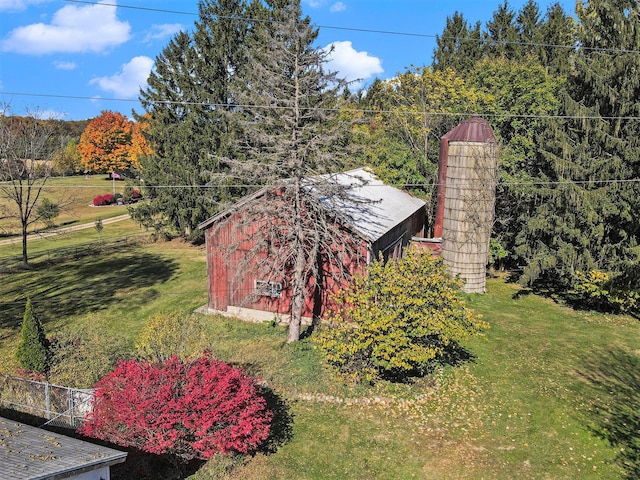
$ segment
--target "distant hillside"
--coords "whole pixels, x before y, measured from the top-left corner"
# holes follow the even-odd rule
[[[43,123],[49,125],[52,131],[51,137],[47,143],[47,148],[42,154],[49,157],[57,148],[65,147],[69,140],[74,139],[78,142],[81,135],[92,119],[80,120],[69,120],[49,119],[40,121]],[[7,116],[5,117],[0,117],[0,121],[4,122],[6,125],[10,125],[11,129],[17,132],[25,120],[30,117],[14,116]]]

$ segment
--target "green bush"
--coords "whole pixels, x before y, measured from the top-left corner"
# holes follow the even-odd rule
[[[205,332],[198,317],[194,315],[183,316],[173,313],[171,314],[158,314],[148,319],[145,323],[136,346],[140,357],[151,360],[160,361],[166,360],[174,354],[184,360],[200,355],[210,348]]]
[[[321,325],[312,339],[327,361],[344,375],[360,380],[372,382],[381,377],[402,377],[407,375],[424,373],[452,347],[468,336],[480,332],[488,327],[474,312],[466,307],[461,297],[460,289],[462,282],[451,277],[440,259],[435,259],[429,254],[411,249],[405,253],[404,258],[384,263],[376,262],[367,267],[367,275],[356,276],[352,287],[339,293],[336,298],[337,307],[330,313],[327,324]]]
[[[43,198],[37,208],[36,211],[37,216],[42,219],[45,224],[47,228],[51,228],[55,227],[55,218],[59,216],[60,212],[60,206],[46,198]]]
[[[16,353],[16,358],[22,368],[39,373],[46,373],[49,365],[49,353],[48,348],[49,344],[45,335],[43,327],[41,323],[33,310],[31,299],[27,299],[21,330],[20,338]]]
[[[615,313],[626,312],[636,312],[640,307],[640,294],[636,291],[616,288],[608,274],[604,272],[596,270],[586,272],[576,271],[573,289],[568,294],[569,301],[575,306],[582,308],[586,308],[604,312],[611,312]]]
[[[52,341],[51,352],[51,364],[49,374],[49,380],[53,383],[74,388],[88,388],[92,386],[100,379],[112,371],[119,360],[125,358],[131,358],[134,352],[132,342],[123,337],[99,328],[94,325],[90,328],[81,330],[70,328],[60,331]]]

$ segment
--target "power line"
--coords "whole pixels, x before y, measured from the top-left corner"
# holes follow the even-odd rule
[[[580,180],[544,181],[521,181],[497,182],[495,187],[524,186],[543,186],[566,185],[598,185],[621,184],[636,184],[640,183],[640,178],[633,178],[629,179]],[[243,188],[262,188],[267,185],[261,184],[239,184],[228,184],[222,185],[218,184],[200,185],[179,184],[167,185],[148,185],[144,184],[134,185],[122,185],[127,187],[139,189],[201,189],[205,190],[214,189]],[[364,184],[357,188],[381,188],[385,187],[406,188],[434,188],[439,186],[439,183],[425,182],[420,183],[386,183],[379,185],[370,185]],[[45,185],[40,188],[45,190],[50,189],[97,189],[103,187],[99,185]],[[484,190],[484,184],[478,184],[466,190]],[[0,183],[1,188],[4,183]]]
[[[452,112],[395,110],[328,107],[311,107],[297,106],[298,110],[315,111],[327,111],[351,113],[385,114],[419,115],[439,117],[446,116],[469,117],[496,118],[545,119],[584,120],[640,120],[640,116],[609,116],[587,115],[551,115],[473,112]],[[293,108],[289,106],[244,104],[201,102],[162,100],[150,101],[148,103],[163,105],[175,105],[247,109],[255,108],[285,110]],[[40,93],[11,92],[0,92],[1,95],[71,99],[82,100],[96,100],[96,97]],[[138,99],[112,98],[99,97],[99,100],[104,101],[139,103]]]
[[[316,28],[355,32],[420,38],[447,39],[466,42],[537,47],[546,47],[599,52],[618,53],[640,54],[640,50],[621,49],[579,46],[574,44],[570,45],[547,43],[534,43],[518,41],[498,40],[483,38],[462,37],[450,36],[439,36],[435,34],[429,34],[412,32],[394,31],[368,28],[345,27],[329,25],[315,25]],[[92,5],[99,5],[116,7],[128,9],[172,14],[193,16],[198,17],[197,13],[173,10],[108,3],[84,0],[64,0],[68,2]],[[277,21],[236,16],[226,16],[218,15],[217,18],[243,21],[257,23],[281,23]]]

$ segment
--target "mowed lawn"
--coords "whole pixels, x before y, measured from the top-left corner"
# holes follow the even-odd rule
[[[640,322],[635,318],[574,311],[527,292],[502,279],[490,279],[486,296],[468,296],[468,303],[492,325],[485,335],[465,344],[471,358],[457,366],[437,368],[432,375],[409,385],[382,384],[372,387],[342,385],[328,373],[308,341],[287,346],[285,329],[267,324],[252,324],[214,316],[202,318],[208,333],[211,353],[220,358],[243,366],[253,375],[260,378],[280,400],[279,427],[283,431],[281,443],[275,452],[259,454],[233,463],[216,459],[204,464],[191,478],[279,479],[283,478],[318,479],[500,479],[625,478],[614,459],[621,446],[613,447],[596,435],[601,418],[592,409],[609,394],[593,387],[584,379],[587,372],[599,371],[605,376],[633,375],[620,352],[640,356]],[[11,372],[16,367],[14,355],[25,298],[30,296],[48,334],[67,326],[89,329],[96,325],[135,341],[147,317],[161,313],[175,312],[186,315],[207,302],[204,247],[174,241],[145,244],[75,259],[38,263],[30,270],[0,274],[0,371]]]
[[[99,195],[118,193],[124,193],[126,182],[108,180],[106,174],[86,176],[54,177],[47,180],[40,194],[40,200],[46,198],[53,202],[62,206],[60,215],[53,220],[58,227],[66,227],[88,222],[93,222],[98,219],[104,219],[127,213],[126,206],[114,206],[97,208],[92,206],[92,199]],[[19,219],[1,219],[0,224],[0,239],[21,233]],[[37,222],[30,227],[29,232],[44,230],[45,226],[43,222]],[[0,197],[0,202],[9,205],[12,209],[17,208],[9,201]]]

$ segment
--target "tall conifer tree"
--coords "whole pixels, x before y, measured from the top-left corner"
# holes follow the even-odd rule
[[[494,12],[493,16],[486,24],[485,38],[489,56],[495,58],[507,58],[512,59],[516,57],[521,48],[516,44],[519,41],[518,32],[516,28],[515,19],[516,14],[510,7],[507,0],[505,0],[503,4],[499,5],[498,10]]]
[[[212,184],[206,173],[226,169],[214,159],[226,152],[233,132],[223,112],[231,108],[234,100],[229,90],[230,78],[240,74],[247,65],[244,56],[244,47],[252,25],[245,20],[259,15],[257,3],[251,7],[243,0],[200,0],[199,15],[193,35],[183,32],[178,33],[156,59],[156,65],[148,80],[148,86],[139,96],[147,115],[149,127],[146,133],[155,154],[141,160],[142,175],[148,188],[149,203],[138,206],[134,211],[134,217],[146,224],[158,228],[172,228],[187,236],[201,235],[195,227],[219,208],[219,204],[238,193],[234,189]]]
[[[533,0],[529,0],[521,9],[515,19],[515,24],[520,44],[516,48],[517,58],[526,59],[541,58],[541,54],[543,39],[543,33],[541,28],[542,22],[538,4]]]
[[[545,165],[542,178],[550,182],[538,189],[539,202],[526,229],[521,232],[519,252],[527,264],[523,280],[529,283],[559,283],[565,286],[572,283],[576,271],[598,269],[613,274],[622,285],[638,289],[640,223],[639,219],[640,205],[640,125],[637,120],[640,115],[640,55],[640,6],[634,0],[591,0],[577,6],[578,28],[580,47],[575,57],[574,70],[568,80],[564,104],[566,121],[552,120],[548,129],[548,138],[541,141]]]
[[[333,199],[344,198],[346,188],[331,180],[332,173],[341,171],[348,128],[336,117],[341,99],[340,90],[346,84],[333,73],[325,70],[329,51],[313,47],[318,31],[311,26],[309,17],[303,17],[299,0],[268,0],[272,20],[259,26],[254,45],[249,49],[252,68],[235,78],[233,95],[241,105],[232,116],[245,131],[237,145],[243,156],[227,159],[233,166],[232,175],[253,184],[271,186],[277,185],[277,194],[243,203],[243,220],[255,233],[250,240],[256,245],[246,256],[257,258],[266,253],[267,257],[261,260],[260,273],[266,278],[278,281],[286,274],[291,293],[290,317],[288,342],[299,340],[304,300],[312,293],[317,294],[324,282],[322,268],[328,261],[340,271],[343,258],[337,250],[350,251],[334,222],[328,220],[328,212],[337,211],[328,205]]]
[[[576,44],[576,23],[573,17],[565,12],[559,3],[555,3],[548,8],[541,27],[543,43],[544,44],[541,51],[541,64],[546,67],[550,74],[561,76],[565,76],[569,74],[571,64],[570,59],[574,53],[574,49]]]
[[[456,11],[453,16],[447,18],[446,25],[441,36],[436,36],[436,47],[434,51],[432,67],[436,70],[443,70],[450,67],[463,76],[465,71],[470,70],[477,61],[483,57],[484,53],[484,45],[480,29],[480,22],[477,22],[473,27],[468,24],[462,13]]]
[[[48,348],[49,344],[46,338],[42,324],[33,310],[30,297],[27,301],[21,329],[20,340],[16,352],[16,357],[21,367],[39,373],[45,373],[48,369],[48,363],[49,355]]]

